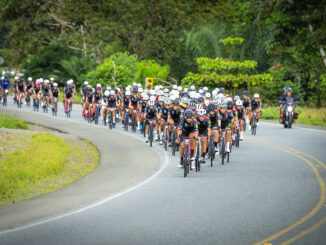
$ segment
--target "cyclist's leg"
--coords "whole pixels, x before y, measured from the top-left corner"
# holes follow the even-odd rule
[[[226,146],[227,152],[230,152],[231,136],[231,131],[230,127],[228,127],[224,130],[226,130],[226,137],[225,135],[226,142]]]

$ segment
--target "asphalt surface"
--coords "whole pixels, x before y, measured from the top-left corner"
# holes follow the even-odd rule
[[[155,174],[140,184],[135,183],[133,190],[119,186],[121,191],[114,194],[114,198],[106,195],[99,201],[93,200],[92,204],[79,209],[72,209],[68,212],[39,220],[12,229],[0,231],[0,244],[253,244],[257,243],[286,244],[326,244],[326,213],[325,190],[326,170],[325,131],[295,127],[291,129],[283,129],[280,125],[272,123],[261,123],[257,130],[257,136],[250,136],[249,132],[245,132],[245,141],[241,142],[239,149],[233,149],[229,163],[221,167],[218,157],[212,168],[207,164],[203,165],[200,173],[192,172],[187,178],[183,178],[183,171],[177,168],[179,158],[171,156],[169,151],[167,162],[163,151],[155,146],[154,150],[161,153],[160,166]],[[97,128],[103,132],[93,137],[100,138],[104,135],[117,135],[113,144],[120,145],[120,138],[129,137],[124,145],[135,150],[136,154],[128,155],[120,148],[114,150],[114,157],[121,164],[132,165],[140,148],[145,147],[147,154],[156,154],[143,142],[137,142],[137,147],[129,141],[137,140],[122,133],[121,126],[109,133],[106,128],[87,125],[88,129]],[[55,128],[64,128],[85,122],[80,116],[80,108],[75,104],[72,119],[62,120],[62,126],[50,116],[38,116],[56,123]],[[143,139],[137,132],[128,134]],[[36,118],[35,113],[30,113],[29,118]],[[92,178],[93,173],[84,178],[86,184],[88,177]],[[57,117],[65,117],[62,111]],[[114,182],[120,182],[119,175]],[[77,129],[76,134],[84,133]],[[143,171],[150,169],[147,165]],[[52,203],[45,204],[50,208]],[[151,163],[156,166],[159,162]],[[21,111],[26,110],[24,105]],[[147,171],[148,177],[151,171]],[[109,181],[113,186],[113,181]]]

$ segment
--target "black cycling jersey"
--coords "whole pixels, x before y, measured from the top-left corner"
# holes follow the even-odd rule
[[[146,119],[156,119],[157,112],[157,108],[155,107],[154,107],[151,109],[150,107],[146,107],[145,111],[146,113]]]
[[[131,104],[133,106],[137,106],[138,102],[139,102],[139,98],[137,96],[133,96],[133,94],[130,98]]]
[[[227,111],[224,113],[221,112],[220,115],[221,124],[221,128],[224,129],[227,127],[228,127],[232,126],[229,124],[231,124],[231,120],[233,117],[233,113],[231,111]]]
[[[83,97],[84,96],[86,96],[87,86],[85,85],[83,85],[81,89]]]
[[[41,89],[40,87],[34,87],[34,90],[37,95]]]
[[[27,90],[29,90],[33,88],[33,83],[28,82],[26,85]]]
[[[141,113],[144,113],[147,106],[147,103],[143,102],[145,101],[140,100],[139,104],[140,102]]]
[[[166,108],[163,104],[159,109],[159,113],[161,113],[161,118],[165,120],[166,121],[168,117],[168,113],[170,108]]]
[[[89,93],[86,94],[86,99],[88,103],[92,103],[94,95],[93,94],[92,92],[91,94]]]
[[[100,93],[95,93],[94,96],[95,102],[97,102],[102,99],[102,94]]]
[[[250,106],[251,102],[250,98],[248,97],[246,100],[242,95],[241,99],[243,103],[243,105],[246,109],[247,108]]]
[[[111,96],[107,98],[108,103],[108,107],[112,108],[115,107],[116,107],[116,98],[115,97],[111,97]]]
[[[203,121],[200,120],[198,116],[197,115],[196,120],[198,124],[198,127],[199,135],[202,135],[207,136],[208,134],[208,128],[211,128],[211,122],[209,117],[207,116],[205,116]]]
[[[190,134],[196,131],[198,131],[198,123],[194,117],[191,122],[192,123],[188,123],[187,120],[186,121],[184,117],[182,118],[181,119],[179,125],[179,129],[182,130],[182,136],[187,137],[189,137]]]
[[[169,114],[173,120],[178,123],[180,120],[180,115],[183,114],[183,108],[182,110],[179,106],[176,110],[171,107],[168,112],[168,116]]]
[[[21,80],[19,83],[18,81],[17,87],[18,85],[18,89],[20,92],[24,92],[24,84]]]
[[[50,90],[49,86],[43,85],[42,86],[42,92],[48,94],[49,92],[49,88]]]
[[[53,89],[52,92],[53,97],[58,98],[59,94],[59,89],[57,88],[55,89]]]
[[[130,98],[128,98],[125,96],[123,96],[123,103],[124,107],[129,107]]]
[[[219,116],[220,118],[219,112],[218,110],[214,110],[214,112],[212,116],[209,112],[208,115],[209,119],[210,117],[211,125],[212,127],[216,127],[218,126],[218,122]]]

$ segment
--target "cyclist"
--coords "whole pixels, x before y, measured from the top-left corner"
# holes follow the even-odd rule
[[[13,86],[13,95],[14,103],[18,102],[17,101],[17,86],[19,81],[19,77],[17,76],[15,76]],[[5,74],[4,78],[6,79],[6,77],[9,79],[7,74],[6,76]]]
[[[176,98],[173,102],[173,106],[169,109],[168,113],[169,133],[169,141],[171,141],[171,135],[173,127],[174,126],[177,128],[180,122],[180,119],[184,112],[179,106],[179,102]]]
[[[241,99],[243,103],[243,105],[245,109],[246,110],[244,115],[245,123],[249,123],[249,119],[248,116],[249,112],[251,109],[250,110],[251,102],[251,98],[250,100],[248,91],[244,90],[246,91],[243,91],[243,94]]]
[[[98,104],[99,109],[99,113],[98,118],[100,115],[102,103],[102,89],[101,84],[97,84],[96,89],[96,91],[93,97],[93,103],[92,101],[93,108],[93,112],[96,112],[96,107]]]
[[[91,118],[93,114],[92,108],[91,104],[92,105],[94,93],[93,95],[93,89],[89,84],[88,87],[86,89],[86,95],[85,102],[83,107],[82,116],[83,118],[85,115],[85,111],[87,108],[88,113],[87,117]]]
[[[245,122],[245,120],[244,116],[246,112],[245,107],[244,108],[242,100],[236,100],[236,103],[235,101],[237,111],[239,124],[240,128],[240,140],[243,140],[244,139],[243,134],[244,130],[243,126]]]
[[[107,99],[107,112],[108,116],[111,110],[112,112],[112,117],[113,117],[112,121],[115,126],[116,120],[116,116],[115,118],[116,113],[117,103],[118,103],[116,98],[115,95],[115,91],[113,90],[109,91],[104,92],[106,93],[108,92],[109,95]]]
[[[190,140],[190,146],[191,150],[190,153],[191,169],[193,170],[195,167],[195,159],[194,157],[196,153],[196,144],[198,140],[198,124],[195,118],[194,117],[194,113],[191,109],[187,109],[184,113],[184,117],[180,120],[178,131],[178,137],[176,141],[177,144],[180,144],[181,147],[180,152],[180,163],[179,167],[182,168],[183,166],[183,157],[185,149],[185,145],[184,138],[189,138]]]
[[[71,110],[72,110],[72,106],[74,98],[74,87],[72,85],[73,81],[68,79],[67,84],[64,90],[64,111],[67,112],[68,103],[68,99],[70,99],[70,105],[69,105]]]
[[[122,99],[122,120],[124,125],[125,123],[125,117],[126,111],[127,109],[130,116],[130,111],[129,107],[130,101],[131,92],[129,90],[127,91],[126,91]],[[127,123],[129,123],[128,121]]]
[[[215,105],[214,103],[210,103],[207,108],[208,112],[208,116],[210,119],[211,123],[212,133],[214,141],[215,152],[218,152],[219,149],[218,149],[217,145],[219,141],[219,130],[221,127],[220,115],[219,111]]]
[[[252,101],[251,100],[251,105],[250,120],[250,124],[249,128],[251,128],[252,121],[253,117],[253,113],[254,111],[258,114],[256,114],[257,124],[255,125],[259,126],[259,114],[262,110],[261,111],[262,102],[259,97],[259,94],[254,94],[254,97]]]
[[[34,85],[31,77],[28,77],[28,82],[26,83],[25,90],[25,98],[26,102],[30,101],[30,97],[33,93]]]
[[[88,84],[88,81],[84,81],[84,83],[82,87],[81,88],[81,92],[80,90],[82,97],[82,105],[84,109],[84,105],[86,101],[86,96]],[[81,116],[84,117],[84,115]]]
[[[20,96],[21,98],[21,104],[24,98],[25,88],[25,87],[23,79],[20,79],[18,82],[17,87],[16,85],[17,97],[17,101],[20,101]]]
[[[150,122],[152,119],[153,125],[153,127],[156,127],[157,125],[157,109],[155,106],[155,101],[153,100],[149,100],[144,114],[145,122],[145,142],[147,143],[149,140],[149,128]]]
[[[38,78],[35,83],[35,85],[33,91],[33,106],[36,107],[34,106],[39,105],[39,97],[42,91],[41,88],[41,84]],[[38,100],[37,102],[36,104],[36,100]]]
[[[49,104],[49,100],[52,96],[51,89],[50,90],[49,80],[45,79],[44,82],[43,86],[42,84],[42,88],[41,99],[43,107],[44,105],[44,98],[45,100],[46,106],[50,105]]]
[[[139,108],[139,98],[137,94],[138,92],[137,84],[135,83],[132,85],[137,87],[135,88],[133,88],[131,97],[130,98],[129,106],[130,110],[130,116],[132,119],[135,115],[136,119],[136,121],[138,124],[138,129],[140,126],[140,121],[139,117],[137,113],[137,111]]]
[[[10,78],[9,80],[8,76],[4,76],[4,77],[1,81],[1,95],[3,98],[5,93],[8,94],[10,90],[11,85],[10,82]]]
[[[163,144],[163,134],[167,120],[168,120],[168,114],[171,104],[171,99],[167,98],[166,98],[164,103],[158,109],[158,117],[160,124],[160,144]]]
[[[50,79],[50,85],[49,83],[51,90],[52,93],[54,86],[54,79],[52,76]]]
[[[207,150],[208,146],[207,148],[208,137],[210,137],[211,133],[211,124],[210,117],[207,116],[207,112],[205,108],[198,108],[197,111],[196,121],[198,122],[198,134],[201,138],[202,154],[200,160],[201,162],[205,163],[205,158]]]
[[[219,118],[221,121],[221,132],[225,131],[226,148],[226,152],[230,152],[231,140],[231,129],[233,121],[233,113],[227,109],[227,104],[226,102],[222,102],[220,106],[220,118]],[[220,134],[219,142],[220,142],[222,134]]]
[[[60,93],[58,88],[58,84],[57,83],[53,83],[52,96],[53,97],[52,104],[52,106],[54,101],[54,105],[57,112],[57,108],[59,107],[57,107],[60,96],[59,97]]]

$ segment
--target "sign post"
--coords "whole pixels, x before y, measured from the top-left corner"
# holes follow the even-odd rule
[[[154,86],[153,85],[154,79],[152,78],[145,78],[146,85],[146,89],[149,85],[151,86],[151,90],[153,90]]]

